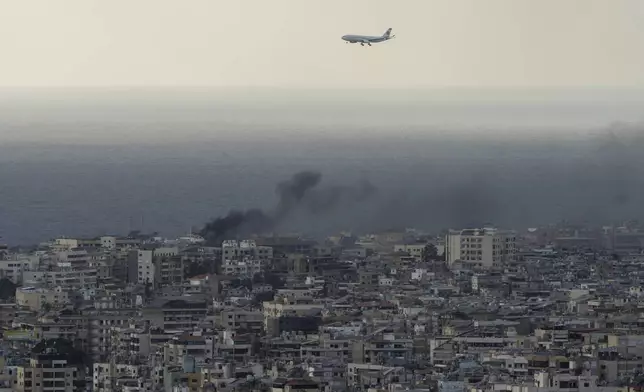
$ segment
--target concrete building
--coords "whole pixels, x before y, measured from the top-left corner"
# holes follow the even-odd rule
[[[71,249],[58,252],[55,255],[56,260],[61,263],[67,263],[75,268],[80,268],[87,267],[90,261],[91,256],[87,250],[78,248]]]
[[[472,265],[476,267],[486,268],[497,267],[505,263],[516,261],[516,233],[512,231],[503,231],[491,228],[483,228],[480,229],[451,230],[447,236],[446,241],[446,258],[448,265],[452,265],[458,261]]]
[[[278,335],[284,330],[296,328],[310,328],[317,329],[316,318],[319,313],[324,309],[324,304],[310,302],[304,303],[290,303],[287,301],[272,301],[263,303],[264,325],[264,330],[267,335],[272,336]]]
[[[130,273],[130,279],[140,284],[150,284],[154,287],[177,284],[181,283],[183,279],[183,260],[179,253],[178,248],[157,248],[152,250],[139,250],[136,254],[135,262],[136,269],[130,269],[137,272],[136,279]]]
[[[45,272],[45,281],[47,285],[66,287],[74,289],[84,289],[97,287],[97,270],[92,268],[74,268],[68,265],[63,264],[54,270]]]
[[[113,390],[112,385],[125,378],[132,378],[137,379],[141,378],[140,370],[139,366],[126,364],[98,363],[93,363],[93,392],[110,392]]]
[[[60,238],[56,239],[50,244],[50,248],[55,251],[62,251],[76,249],[80,248],[85,249],[121,250],[136,249],[141,244],[141,240],[136,238],[126,238],[111,236],[101,236],[103,237],[85,239],[77,238]]]
[[[0,260],[0,279],[5,278],[10,280],[15,284],[21,285],[25,282],[23,275],[25,271],[34,271],[38,269],[40,260],[38,256],[31,255],[27,256],[19,256],[7,259]]]
[[[264,266],[263,261],[258,259],[246,259],[245,261],[229,260],[225,260],[223,261],[221,269],[224,274],[231,276],[236,276],[248,278],[252,278],[256,274],[262,273]]]
[[[254,240],[243,240],[238,242],[233,240],[225,240],[222,245],[222,257],[223,261],[244,261],[248,259],[254,260],[270,261],[273,257],[273,249],[269,246],[258,246]]]
[[[169,299],[161,298],[155,303],[150,306],[143,309],[143,318],[150,321],[150,325],[166,330],[185,331],[191,330],[201,324],[207,315],[208,305],[205,300],[193,299],[190,297],[181,297],[181,299]]]
[[[39,311],[43,310],[46,304],[54,308],[63,306],[69,302],[69,297],[67,292],[60,287],[57,287],[53,289],[37,288],[33,287],[21,287],[16,290],[16,304],[21,307],[25,307],[35,311]]]
[[[18,367],[16,390],[23,392],[43,392],[47,391],[64,392],[71,392],[75,390],[74,382],[77,381],[78,375],[77,369],[68,365],[67,360],[63,355],[55,354],[40,354],[32,357],[28,366],[24,366]]]
[[[419,260],[422,258],[424,249],[427,245],[426,243],[420,243],[416,244],[398,244],[394,245],[394,252],[399,253],[407,253],[414,258]]]

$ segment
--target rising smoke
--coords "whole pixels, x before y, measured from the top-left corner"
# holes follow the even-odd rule
[[[332,212],[337,209],[365,201],[373,196],[378,190],[369,182],[364,180],[355,186],[334,186],[322,188],[319,185],[322,179],[321,173],[312,171],[303,171],[295,174],[288,180],[279,183],[276,187],[278,202],[274,209],[268,212],[257,209],[252,209],[244,211],[235,210],[231,211],[225,216],[219,217],[206,224],[200,233],[209,243],[220,244],[223,240],[247,237],[253,234],[261,234],[272,230],[299,215],[317,216],[321,214]]]
[[[587,138],[576,144],[561,142],[553,146],[532,142],[528,144],[512,143],[474,146],[480,157],[470,159],[454,154],[454,158],[432,157],[423,165],[410,170],[388,189],[382,181],[377,188],[366,180],[351,186],[320,186],[322,176],[316,172],[302,172],[277,185],[278,204],[269,213],[258,210],[234,211],[209,223],[204,230],[205,236],[214,243],[225,239],[272,231],[301,231],[314,236],[322,236],[343,230],[370,232],[395,228],[416,227],[429,230],[449,228],[476,227],[487,225],[514,227],[552,223],[562,219],[583,223],[604,223],[636,216],[637,205],[644,201],[644,187],[639,179],[644,175],[644,155],[639,153],[644,145],[644,132],[631,132],[619,128],[607,130],[594,138]],[[509,154],[494,154],[498,149]],[[473,141],[463,145],[471,149]]]

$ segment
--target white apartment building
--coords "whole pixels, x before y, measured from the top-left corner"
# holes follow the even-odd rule
[[[5,278],[10,280],[15,284],[19,285],[25,282],[23,275],[25,271],[34,271],[38,269],[40,261],[39,256],[21,256],[7,260],[0,260],[0,278]]]
[[[148,284],[155,285],[156,267],[153,261],[153,250],[139,250],[138,253],[137,265],[138,273],[138,283],[143,284],[150,283]]]
[[[472,264],[477,267],[488,268],[499,266],[503,263],[516,261],[516,233],[512,231],[503,231],[492,228],[483,228],[480,229],[451,230],[447,236],[446,241],[446,260],[450,266],[459,261]]]
[[[255,241],[251,240],[233,241],[235,240],[227,240],[222,243],[222,261],[232,260],[241,261],[249,259],[268,261],[273,258],[273,251],[272,247],[266,246],[257,246]]]
[[[103,236],[98,238],[85,239],[63,238],[55,239],[50,245],[50,249],[57,251],[71,250],[76,248],[91,249],[104,249],[113,250],[118,249],[123,250],[134,249],[140,245],[141,241],[137,239],[127,238],[122,238],[111,236]]]
[[[93,391],[98,392],[112,392],[112,382],[117,379],[126,377],[139,378],[141,377],[139,366],[126,364],[94,363],[93,366]]]
[[[68,263],[75,267],[82,267],[87,266],[90,261],[91,257],[87,250],[75,248],[75,249],[66,250],[60,251],[55,254],[56,260],[61,263]]]
[[[258,259],[247,259],[243,261],[231,260],[225,260],[222,264],[222,271],[227,275],[247,277],[251,277],[262,272],[264,267],[263,261]]]
[[[167,247],[151,250],[139,250],[137,257],[137,273],[138,271],[137,281],[140,285],[148,283],[154,285],[173,284],[180,283],[183,278],[183,267],[178,248],[174,247]]]

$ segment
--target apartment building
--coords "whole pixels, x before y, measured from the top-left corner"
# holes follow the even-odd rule
[[[260,311],[256,311],[232,308],[221,311],[216,322],[223,328],[237,332],[252,332],[261,335],[264,325],[264,314]]]
[[[76,248],[72,248],[74,249],[65,250],[54,253],[54,259],[59,263],[64,263],[74,268],[84,268],[88,266],[92,256],[86,249]]]
[[[311,302],[295,303],[290,303],[286,301],[263,302],[264,325],[264,329],[267,335],[272,336],[277,336],[282,332],[280,331],[302,328],[302,330],[317,329],[316,316],[325,308],[324,304]]]
[[[126,378],[138,379],[142,378],[140,367],[135,365],[115,363],[93,363],[93,377],[92,384],[94,392],[112,392],[113,390],[112,386],[118,384],[118,381],[121,381]]]
[[[130,281],[140,284],[149,284],[156,287],[181,284],[184,272],[183,263],[183,259],[179,254],[179,248],[157,248],[150,250],[139,250],[135,252],[136,256],[131,257],[129,263],[132,264],[130,269],[129,276]]]
[[[251,278],[255,275],[261,273],[264,269],[265,262],[260,259],[245,259],[244,261],[232,260],[228,259],[223,261],[221,269],[224,274],[231,276],[236,276],[246,278]]]
[[[7,259],[0,259],[0,279],[5,278],[18,285],[25,283],[24,275],[25,271],[34,271],[38,269],[40,262],[40,257],[33,255],[27,256],[18,256]]]
[[[480,229],[451,230],[447,236],[446,241],[446,260],[450,266],[459,261],[480,268],[489,268],[501,266],[502,264],[516,261],[516,233],[512,231],[503,231],[492,228],[484,228]]]
[[[73,289],[82,289],[97,288],[97,278],[98,274],[96,269],[92,268],[75,268],[70,265],[72,264],[59,263],[58,267],[53,270],[45,272],[44,276],[46,285],[66,287]]]
[[[189,357],[203,364],[206,359],[212,358],[215,348],[216,336],[212,335],[203,335],[199,332],[189,332],[174,337],[163,346],[163,353],[164,363],[171,365],[183,365],[185,359]]]
[[[394,253],[407,253],[411,256],[418,260],[422,258],[424,250],[428,244],[425,243],[419,243],[415,244],[398,244],[394,245]]]
[[[138,248],[141,244],[141,239],[133,238],[128,238],[112,236],[103,236],[96,238],[89,238],[85,239],[79,238],[59,238],[54,240],[50,245],[50,249],[57,251],[62,251],[80,248],[88,250],[96,249],[109,250],[125,250]]]
[[[179,297],[182,299],[166,299],[162,298],[142,310],[142,318],[149,321],[151,326],[157,327],[167,331],[187,331],[192,330],[203,323],[208,310],[208,305],[205,299],[194,298],[190,297]]]
[[[227,240],[222,243],[222,260],[225,261],[229,260],[233,261],[256,260],[268,261],[273,259],[273,249],[269,246],[258,246],[254,240],[243,240],[241,241]]]
[[[29,287],[21,287],[16,290],[16,304],[21,307],[25,307],[35,311],[40,311],[48,307],[57,308],[69,303],[70,301],[68,293],[59,287],[52,289]]]
[[[78,380],[79,374],[76,367],[69,366],[67,360],[64,355],[56,353],[54,354],[40,354],[32,356],[28,366],[18,366],[16,390],[22,392],[71,392],[75,390],[74,386],[74,382]]]

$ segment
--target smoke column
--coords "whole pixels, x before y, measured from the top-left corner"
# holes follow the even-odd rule
[[[377,192],[376,188],[366,180],[359,183],[357,187],[345,186],[338,186],[323,188],[319,188],[322,176],[319,172],[309,171],[295,173],[289,180],[278,183],[276,187],[278,202],[273,211],[267,213],[259,209],[250,209],[246,211],[232,210],[225,216],[217,218],[206,224],[200,233],[210,243],[218,245],[224,240],[248,236],[252,234],[259,234],[273,229],[278,225],[300,212],[304,212],[315,215],[325,213],[346,205],[365,201]]]

